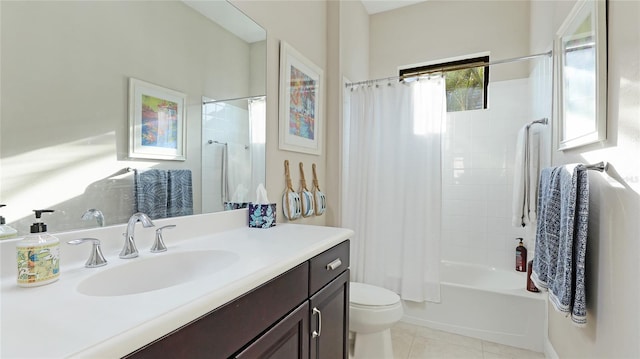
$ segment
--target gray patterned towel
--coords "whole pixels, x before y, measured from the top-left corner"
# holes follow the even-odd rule
[[[533,264],[532,279],[537,287],[541,289],[548,289],[550,281],[552,282],[555,275],[559,236],[560,226],[560,198],[559,167],[551,167],[547,168],[543,168],[540,175],[537,223],[535,247],[535,256]]]
[[[168,217],[184,216],[193,214],[192,176],[191,170],[168,170],[168,190],[167,213]]]
[[[167,202],[168,190],[167,171],[155,169],[141,170],[136,169],[134,176],[135,202],[135,211],[145,213],[152,219],[163,218],[167,217]]]
[[[589,191],[587,169],[582,165],[569,165],[561,167],[546,168],[541,171],[538,207],[538,222],[536,237],[536,255],[534,259],[532,278],[537,287],[550,290],[549,298],[556,310],[570,314],[574,324],[581,326],[586,324],[585,269],[586,246],[588,226],[588,207]]]

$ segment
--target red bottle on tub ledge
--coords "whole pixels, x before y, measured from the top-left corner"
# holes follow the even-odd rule
[[[515,238],[520,241],[515,251],[516,256],[515,267],[516,271],[522,272],[526,272],[527,270],[527,251],[523,243],[523,238]]]
[[[538,288],[536,287],[534,283],[531,279],[532,270],[533,264],[533,260],[531,260],[528,262],[527,279],[527,285],[526,289],[531,292],[539,292]]]

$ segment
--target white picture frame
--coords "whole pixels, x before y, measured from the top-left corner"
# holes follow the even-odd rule
[[[185,110],[186,94],[133,78],[129,78],[129,158],[186,161],[186,114]]]
[[[280,80],[279,103],[279,148],[283,150],[319,155],[322,153],[323,119],[323,95],[324,87],[323,70],[301,54],[283,40],[280,47]]]

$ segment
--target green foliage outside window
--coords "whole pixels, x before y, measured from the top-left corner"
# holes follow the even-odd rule
[[[454,71],[450,71],[445,74],[446,86],[447,112],[484,109],[484,67],[473,68]]]
[[[489,56],[485,56],[421,66],[412,68],[402,69],[398,72],[400,76],[411,76],[419,73],[438,72],[443,71],[446,83],[447,112],[474,110],[487,108],[487,98],[489,70],[488,66],[473,67],[459,70],[445,70],[463,67],[470,65],[476,65],[489,62]]]

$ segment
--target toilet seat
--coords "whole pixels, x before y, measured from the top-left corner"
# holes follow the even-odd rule
[[[351,282],[350,285],[350,305],[357,307],[392,307],[397,306],[400,302],[400,297],[395,293],[384,288],[378,287],[363,283]]]

